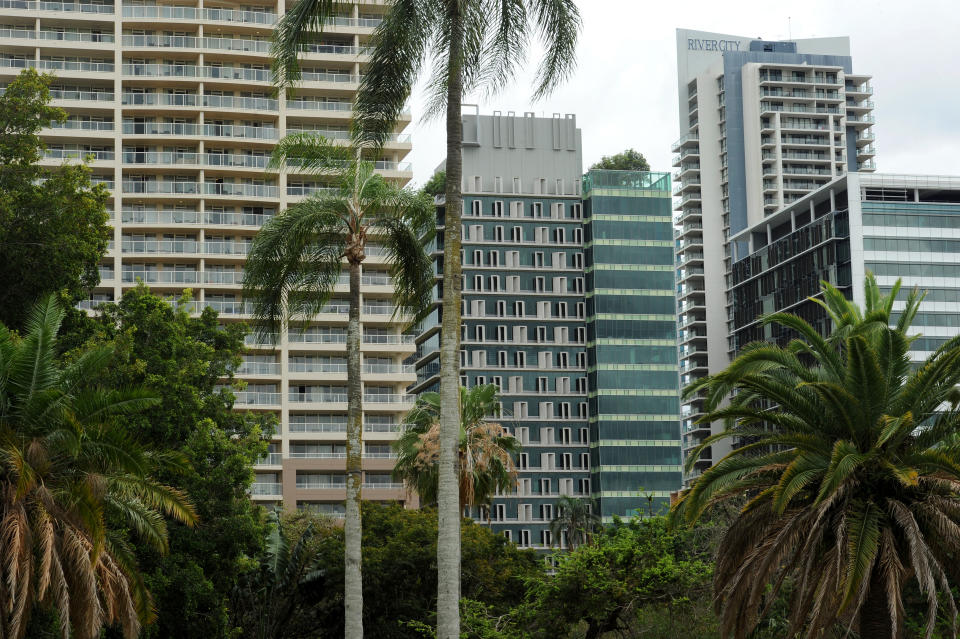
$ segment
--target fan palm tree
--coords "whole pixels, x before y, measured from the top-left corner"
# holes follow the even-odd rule
[[[356,150],[333,144],[321,137],[301,133],[282,140],[275,149],[270,165],[275,168],[296,164],[299,172],[317,172],[333,182],[333,189],[310,196],[268,221],[255,238],[247,260],[243,294],[253,300],[255,321],[262,333],[276,335],[295,317],[310,319],[327,305],[345,263],[349,276],[349,308],[347,330],[347,384],[348,406],[346,441],[345,577],[346,637],[362,637],[361,525],[362,413],[360,312],[361,274],[370,235],[383,244],[392,273],[396,314],[415,317],[431,301],[434,283],[431,260],[422,245],[435,229],[435,211],[430,197],[395,185],[374,172],[374,164],[359,159]]]
[[[175,458],[144,451],[122,426],[123,417],[158,403],[143,389],[104,389],[91,384],[109,364],[114,349],[106,346],[88,350],[66,367],[56,363],[56,335],[65,314],[51,295],[32,309],[21,340],[0,324],[0,636],[11,639],[23,638],[34,604],[55,609],[63,637],[97,638],[104,625],[120,624],[126,637],[136,637],[142,624],[152,616],[150,598],[138,570],[126,528],[160,551],[166,551],[168,538],[163,512],[191,525],[197,516],[183,493],[153,481],[154,472],[178,462]]]
[[[517,473],[513,457],[521,448],[516,439],[506,433],[502,425],[488,420],[487,416],[499,414],[497,387],[489,383],[468,389],[461,387],[459,405],[461,414],[457,461],[459,508],[489,505],[497,491],[510,492],[515,485]],[[403,432],[394,445],[398,453],[393,475],[406,483],[409,488],[416,491],[425,504],[437,504],[439,491],[438,466],[440,455],[440,429],[441,399],[439,393],[429,392],[419,396],[416,406],[405,416]]]
[[[543,98],[572,73],[581,22],[575,0],[394,0],[372,39],[373,53],[365,69],[355,107],[355,129],[360,140],[380,148],[392,132],[420,73],[430,67],[428,117],[445,112],[447,139],[441,356],[442,436],[438,517],[438,639],[459,639],[460,549],[460,520],[456,466],[458,430],[459,344],[461,326],[461,291],[462,141],[461,108],[463,96],[479,90],[492,94],[505,87],[525,60],[532,35],[543,43],[544,54],[534,82],[534,99]],[[302,46],[317,35],[330,18],[354,3],[338,0],[300,0],[283,16],[274,33],[275,76],[278,86],[289,87],[300,78],[298,59]]]
[[[703,474],[670,513],[675,521],[694,522],[709,506],[746,495],[749,499],[720,541],[715,572],[715,602],[725,636],[746,637],[789,577],[794,585],[790,605],[791,636],[817,637],[839,620],[869,639],[902,637],[904,611],[901,593],[907,581],[914,577],[928,604],[927,637],[931,636],[940,597],[955,624],[956,610],[950,586],[958,585],[957,554],[960,550],[960,401],[960,336],[948,340],[920,366],[911,367],[909,329],[923,296],[910,292],[901,311],[893,312],[900,282],[884,297],[872,275],[867,274],[863,310],[826,282],[822,286],[823,305],[834,330],[824,338],[802,318],[778,312],[762,319],[790,329],[798,336],[783,347],[761,342],[750,345],[725,370],[687,387],[686,395],[706,391],[707,413],[700,421],[725,420],[727,430],[704,441],[701,449],[722,438],[743,437],[748,441]],[[695,449],[688,460],[697,460],[700,451]],[[729,405],[720,405],[733,392]]]
[[[597,531],[601,525],[600,517],[596,513],[597,509],[592,500],[575,498],[565,495],[559,498],[556,503],[557,513],[550,523],[549,529],[553,540],[559,545],[564,532],[566,534],[567,546],[570,551],[589,541],[591,535]]]

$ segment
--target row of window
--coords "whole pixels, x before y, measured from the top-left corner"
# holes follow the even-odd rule
[[[494,362],[490,361],[492,351],[482,350],[469,350],[463,349],[461,353],[461,367],[484,367],[490,365],[494,365],[501,368],[513,367],[520,368],[534,367],[539,368],[556,368],[563,369],[570,368],[573,361],[576,368],[584,368],[586,364],[586,353],[581,351],[575,353],[573,358],[568,351],[560,351],[555,354],[551,351],[537,351],[528,358],[528,352],[524,350],[497,350]]]
[[[569,285],[570,280],[566,277],[553,277],[550,289],[546,287],[547,278],[543,276],[503,276],[505,289],[501,287],[501,275],[493,275],[485,277],[479,274],[473,276],[472,280],[468,280],[466,274],[464,277],[463,290],[475,292],[540,293],[567,294],[584,294],[584,278],[580,277],[572,278],[573,287]],[[467,285],[472,283],[472,287]]]
[[[469,323],[462,327],[462,338],[465,340],[506,342],[527,343],[530,336],[527,326],[486,325],[481,323]],[[574,336],[573,343],[584,343],[586,339],[586,327],[553,326],[552,330],[546,326],[534,326],[533,341],[540,343],[552,343],[559,344],[570,343],[570,336]],[[548,334],[552,334],[553,340],[548,340]]]
[[[578,252],[572,254],[572,262],[568,265],[566,252],[555,252],[551,253],[549,264],[546,259],[546,253],[542,251],[504,251],[504,259],[501,263],[500,250],[493,250],[485,251],[477,249],[469,253],[462,253],[462,259],[472,257],[472,262],[468,259],[463,259],[465,267],[478,267],[487,266],[496,267],[521,268],[526,267],[564,269],[570,268],[577,269],[584,269],[584,258],[582,253]]]
[[[580,202],[569,203],[569,210],[567,202],[557,202],[549,203],[549,208],[545,207],[543,202],[511,201],[507,203],[499,200],[491,202],[487,214],[494,217],[504,217],[506,212],[510,218],[520,218],[524,217],[558,219],[582,219],[582,206]],[[484,216],[483,201],[475,199],[471,203],[468,215],[479,217]],[[563,191],[563,179],[557,179],[558,193]],[[515,177],[515,188],[519,193],[520,179]],[[496,176],[496,182],[502,179]]]
[[[526,302],[522,301],[490,300],[481,299],[473,300],[463,299],[463,316],[472,317],[483,317],[489,314],[494,317],[528,317]],[[574,317],[582,319],[586,317],[586,302],[576,302],[575,307],[575,315],[569,314],[569,306],[567,302],[537,301],[535,308],[536,318],[549,318],[553,317],[560,318]]]

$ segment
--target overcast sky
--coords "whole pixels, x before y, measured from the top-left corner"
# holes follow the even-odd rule
[[[681,0],[677,2],[645,2],[641,0],[578,0],[584,25],[575,75],[549,98],[538,103],[530,103],[531,75],[521,76],[499,97],[480,103],[481,113],[534,111],[539,115],[574,113],[582,131],[584,168],[604,156],[632,147],[646,155],[653,170],[671,171],[671,143],[678,137],[675,28],[685,28],[769,39],[850,36],[854,73],[873,75],[878,171],[960,175],[960,5],[954,1],[914,0],[910,1],[816,0],[788,4],[770,0]],[[413,153],[415,183],[422,184],[445,157],[445,135],[442,121],[419,122],[423,94],[419,90],[413,98]],[[537,60],[531,60],[527,68],[535,68]]]

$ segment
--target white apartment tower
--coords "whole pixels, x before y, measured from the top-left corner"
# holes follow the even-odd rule
[[[677,45],[680,137],[674,145],[675,189],[678,232],[677,263],[681,386],[725,368],[732,353],[732,330],[730,238],[833,179],[853,171],[873,171],[875,156],[870,76],[853,73],[848,37],[771,41],[720,34],[677,29]],[[683,447],[686,454],[712,432],[711,425],[694,423],[702,414],[702,398],[693,397],[681,406]],[[721,442],[705,450],[689,480],[723,457],[730,444]]]
[[[72,1],[0,0],[0,89],[27,66],[55,75],[53,103],[70,113],[67,122],[42,131],[50,164],[91,156],[94,175],[112,191],[113,242],[101,268],[101,283],[88,304],[114,300],[140,279],[160,294],[174,296],[190,288],[197,308],[214,307],[224,323],[250,319],[240,292],[246,251],[264,220],[325,184],[320,180],[291,173],[272,175],[264,167],[276,140],[294,131],[319,131],[328,137],[346,139],[353,99],[370,53],[366,47],[387,6],[382,0],[361,1],[348,13],[335,18],[302,54],[303,82],[293,96],[271,96],[269,38],[274,24],[294,0],[253,0],[253,4],[214,0],[141,1],[113,0]],[[236,395],[238,409],[276,413],[282,423],[267,459],[258,467],[253,499],[338,514],[345,496],[346,355],[346,279],[328,309],[308,331],[279,335],[279,345],[250,343],[240,375],[249,385]],[[402,361],[414,351],[413,339],[392,319],[391,288],[382,250],[368,249],[363,278],[363,341],[365,404],[365,499],[404,500],[403,489],[390,481],[390,443],[411,400],[403,391],[416,377]],[[412,145],[402,131],[410,120],[406,115],[376,165],[387,178],[406,184],[413,175],[404,160]]]

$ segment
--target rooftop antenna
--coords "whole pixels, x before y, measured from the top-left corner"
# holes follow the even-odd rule
[[[788,40],[792,41],[792,31],[791,18],[792,17],[788,16]]]

